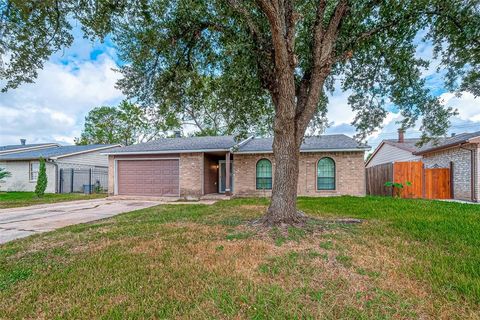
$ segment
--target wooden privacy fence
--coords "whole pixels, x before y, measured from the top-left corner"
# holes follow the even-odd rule
[[[367,194],[372,195],[393,195],[393,189],[390,187],[384,187],[386,181],[391,181],[405,185],[399,194],[403,198],[449,199],[452,197],[451,176],[451,168],[425,168],[422,162],[396,162],[394,163],[384,164],[372,167],[366,169],[366,180]],[[406,186],[407,181],[411,183],[411,186]]]
[[[389,181],[393,181],[393,163],[387,163],[385,164],[378,165],[366,169],[366,189],[368,195],[392,196],[392,191],[390,187],[385,187],[385,182]]]

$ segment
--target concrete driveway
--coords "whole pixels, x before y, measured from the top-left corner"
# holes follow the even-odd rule
[[[59,203],[39,205],[18,208],[4,209],[0,209],[0,243],[4,243],[19,238],[25,237],[33,234],[50,231],[70,225],[82,223],[110,217],[122,213],[132,211],[149,207],[164,203],[159,201],[129,200],[120,200],[96,199],[94,200],[85,200]]]

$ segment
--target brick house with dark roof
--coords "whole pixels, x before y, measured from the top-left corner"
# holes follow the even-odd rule
[[[171,196],[189,198],[197,198],[212,194],[223,194],[237,196],[266,196],[270,195],[274,177],[275,165],[272,148],[273,138],[259,138],[251,137],[237,142],[233,136],[209,137],[168,138],[121,148],[108,152],[109,158],[109,191],[110,195],[129,196]],[[299,167],[298,194],[312,196],[347,195],[364,196],[365,190],[364,153],[370,148],[345,135],[324,135],[316,137],[306,137],[301,147]]]
[[[422,161],[425,168],[451,168],[451,190],[453,199],[477,202],[480,198],[480,131],[469,133],[463,133],[436,139],[420,147],[416,145],[419,139],[403,139],[403,132],[400,131],[398,140],[384,140],[374,151],[366,163],[367,168],[387,163],[410,161]]]
[[[414,154],[422,157],[422,161],[426,168],[451,168],[451,171],[453,199],[477,202],[480,198],[480,131],[479,132],[457,134],[453,136],[439,139],[431,142],[421,147]]]

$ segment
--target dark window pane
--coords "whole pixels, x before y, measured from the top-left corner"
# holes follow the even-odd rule
[[[265,189],[270,190],[272,187],[272,167],[271,162],[267,159],[262,159],[257,162],[256,169],[256,188],[259,189]]]
[[[323,158],[318,162],[317,173],[317,190],[335,190],[335,162],[330,158]]]
[[[256,182],[256,188],[259,189],[271,190],[272,188],[272,178],[265,178],[257,177]]]

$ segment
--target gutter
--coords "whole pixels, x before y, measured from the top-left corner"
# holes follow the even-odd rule
[[[99,153],[102,155],[113,155],[117,156],[126,155],[130,155],[151,154],[165,154],[186,153],[195,153],[216,152],[227,152],[230,150],[228,149],[199,149],[195,150],[173,150],[151,151],[145,151],[117,152],[111,152]]]
[[[130,155],[153,154],[160,154],[195,153],[222,152],[231,152],[235,154],[247,154],[270,153],[274,152],[271,150],[266,150],[244,151],[232,151],[233,147],[229,149],[209,149],[187,150],[181,150],[159,151],[145,151],[129,152],[101,153],[101,155],[111,155],[115,156]],[[358,152],[370,150],[372,148],[356,148],[354,149],[320,149],[304,150],[300,150],[301,153],[316,152]]]
[[[300,153],[308,153],[312,152],[317,153],[324,152],[358,152],[370,150],[372,148],[357,148],[353,149],[316,149],[308,150],[310,149],[304,150],[300,150]],[[257,150],[253,151],[243,151],[233,152],[236,154],[250,154],[269,153],[273,153],[273,150]]]

